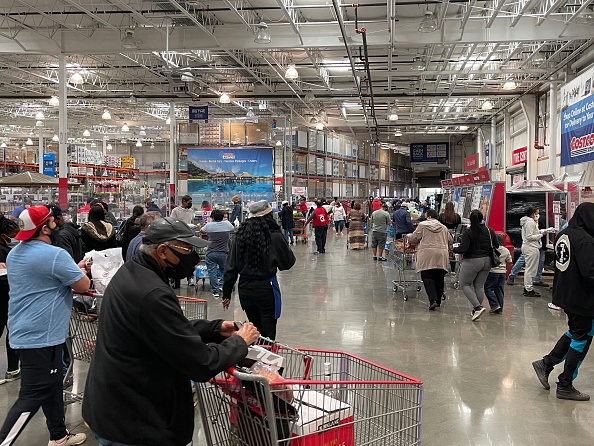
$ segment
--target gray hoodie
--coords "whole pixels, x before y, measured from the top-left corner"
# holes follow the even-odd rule
[[[532,217],[525,216],[520,219],[520,223],[522,230],[522,240],[523,246],[529,247],[533,247],[537,249],[541,249],[541,240],[542,234],[538,228],[538,224]]]

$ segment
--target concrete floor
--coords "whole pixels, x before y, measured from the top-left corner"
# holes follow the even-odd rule
[[[327,254],[314,256],[312,244],[293,246],[298,261],[291,271],[279,274],[283,294],[283,314],[279,322],[278,339],[288,345],[346,351],[423,380],[425,387],[422,428],[422,444],[426,446],[459,445],[539,445],[594,445],[594,403],[564,401],[555,399],[555,384],[549,393],[540,386],[530,363],[549,351],[566,327],[564,314],[546,308],[552,294],[541,288],[543,298],[523,298],[521,280],[514,286],[506,288],[505,306],[503,315],[486,314],[477,322],[471,322],[469,303],[461,292],[452,288],[451,279],[447,278],[447,301],[436,312],[430,312],[425,294],[413,289],[407,302],[402,299],[402,293],[392,293],[392,282],[395,276],[393,265],[372,261],[371,250],[346,251],[346,237],[339,238],[329,232]],[[32,421],[15,444],[30,446],[45,446],[49,438],[41,412]],[[232,304],[233,311],[223,311],[219,301],[212,299],[208,284],[197,288],[196,295],[209,300],[208,317],[244,320],[236,298]],[[578,389],[594,395],[594,368],[591,355],[585,360],[575,384]],[[0,386],[0,419],[17,397],[19,381]],[[86,431],[81,419],[79,406],[75,404],[67,411],[67,425],[73,432]],[[0,371],[5,371],[4,339],[0,348]],[[205,445],[198,426],[193,444]],[[182,283],[182,294],[194,296],[194,289],[185,290]],[[81,364],[78,369],[83,379],[85,364]],[[95,439],[88,439],[86,445],[96,445]],[[554,371],[550,378],[553,384],[558,373]],[[76,386],[85,380],[77,379]]]

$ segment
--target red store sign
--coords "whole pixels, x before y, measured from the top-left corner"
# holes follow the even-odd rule
[[[474,154],[469,156],[465,158],[464,159],[464,170],[465,172],[474,171],[478,169],[479,167],[479,155],[480,154],[476,153]]]
[[[527,146],[516,149],[514,151],[513,149],[511,157],[512,165],[516,165],[524,163],[528,162],[527,161]]]

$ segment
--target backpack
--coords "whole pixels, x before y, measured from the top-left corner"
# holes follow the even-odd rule
[[[125,237],[126,228],[130,221],[130,218],[129,218],[123,222],[122,223],[118,229],[115,236],[117,244],[120,246],[124,243]]]

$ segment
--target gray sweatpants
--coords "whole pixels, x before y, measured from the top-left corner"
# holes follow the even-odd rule
[[[492,266],[492,262],[490,257],[481,257],[479,258],[464,258],[460,267],[459,280],[460,287],[466,297],[474,308],[481,306],[483,301],[485,298],[484,286],[490,270]]]
[[[524,245],[522,247],[522,253],[524,256],[525,261],[524,274],[524,287],[527,291],[531,291],[533,288],[533,280],[538,272],[538,268],[540,257],[540,250],[535,247]]]

